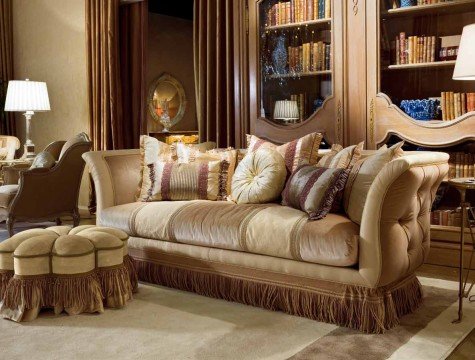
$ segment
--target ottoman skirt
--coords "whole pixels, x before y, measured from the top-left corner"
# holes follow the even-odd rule
[[[91,228],[78,230],[65,226],[57,226],[45,229],[41,233],[36,229],[27,235],[28,231],[20,233],[0,244],[0,268],[2,272],[2,286],[0,296],[0,315],[15,321],[29,321],[35,319],[42,308],[51,308],[58,314],[64,311],[71,315],[82,313],[100,313],[104,311],[104,306],[118,308],[123,307],[132,297],[132,287],[127,267],[123,264],[123,240],[113,234],[103,231],[95,231]],[[8,256],[13,248],[13,270]]]

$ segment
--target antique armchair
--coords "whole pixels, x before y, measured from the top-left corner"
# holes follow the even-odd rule
[[[0,187],[0,221],[6,220],[7,227],[11,237],[13,233],[14,223],[18,221],[27,221],[31,222],[44,221],[55,221],[60,224],[60,216],[72,216],[74,225],[78,226],[80,218],[78,208],[78,199],[81,181],[85,163],[81,155],[90,150],[92,144],[86,134],[80,134],[66,143],[62,141],[54,142],[47,146],[45,150],[58,160],[52,168],[25,168],[25,165],[19,164],[4,168],[4,185]]]
[[[10,160],[14,159],[16,150],[18,150],[20,146],[20,142],[18,138],[14,136],[12,136],[0,135],[0,140],[1,160]]]

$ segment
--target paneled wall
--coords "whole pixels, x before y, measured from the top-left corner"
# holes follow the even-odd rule
[[[39,113],[35,114],[32,121],[32,139],[36,146],[37,151],[41,151],[48,143],[57,140],[67,139],[82,131],[88,131],[88,108],[86,74],[85,21],[85,7],[84,0],[14,0],[13,7],[14,75],[16,79],[26,79],[47,82],[51,107],[51,112]],[[84,176],[80,197],[80,207],[86,207],[88,202],[89,183]],[[25,127],[24,117],[17,112],[16,116],[17,132],[22,142],[24,141]]]

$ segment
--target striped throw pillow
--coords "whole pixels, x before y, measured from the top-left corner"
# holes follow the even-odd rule
[[[161,201],[184,200],[224,200],[227,196],[225,176],[229,164],[225,161],[218,161],[186,163],[168,162],[158,161],[148,165],[149,171],[149,187],[141,194],[140,201]]]
[[[328,166],[330,168],[350,168],[360,159],[362,151],[364,146],[364,142],[362,142],[357,145],[353,145],[345,148],[341,150],[333,157]]]
[[[261,148],[270,148],[275,150],[284,158],[287,170],[291,173],[301,165],[310,164],[316,164],[318,159],[318,152],[321,141],[323,137],[321,133],[311,133],[293,141],[284,144],[279,146],[253,135],[247,135],[247,141],[248,151],[254,152]]]
[[[337,144],[333,144],[329,152],[325,153],[319,160],[317,164],[317,167],[329,167],[330,164],[334,157],[343,149],[342,145]]]
[[[327,168],[304,165],[296,170],[290,177],[282,194],[283,200],[283,205],[299,209],[305,212],[309,215],[309,219],[316,220],[324,218],[331,210],[335,199],[339,198],[338,194],[343,192],[350,170],[338,168]]]

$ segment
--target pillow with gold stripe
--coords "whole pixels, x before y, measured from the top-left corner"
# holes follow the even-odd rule
[[[350,171],[349,178],[344,191],[344,208],[350,219],[357,224],[361,223],[362,216],[364,207],[368,193],[373,182],[385,165],[394,159],[403,155],[402,145],[405,143],[402,141],[389,148],[385,145],[379,149],[373,154],[361,160],[357,161]]]
[[[170,145],[160,141],[152,136],[142,135],[140,138],[141,173],[141,181],[137,190],[136,197],[138,199],[143,199],[147,197],[147,194],[151,186],[150,182],[151,176],[150,172],[151,166],[149,165],[156,163],[157,161],[170,162],[179,162],[179,154],[177,147],[177,143]],[[215,143],[210,142],[204,143],[193,145],[194,148],[203,151],[208,150],[215,146]],[[191,145],[182,144],[184,148]]]
[[[333,144],[329,152],[325,153],[319,160],[317,164],[317,167],[329,167],[330,164],[334,157],[342,150],[343,150],[343,146],[338,144]]]
[[[220,161],[224,161],[228,162],[227,173],[225,174],[226,178],[226,190],[230,195],[231,191],[231,185],[237,162],[238,151],[232,148],[225,148],[213,149],[205,151],[201,150],[195,146],[187,146],[184,144],[177,144],[177,149],[179,160],[177,161],[185,163],[199,162]]]
[[[287,170],[291,173],[301,165],[310,164],[316,164],[318,157],[318,151],[322,137],[322,133],[311,133],[293,141],[284,144],[279,146],[253,135],[247,135],[247,145],[248,151],[254,152],[261,148],[268,148],[276,150],[284,159]]]
[[[225,161],[198,162],[188,163],[168,162],[158,161],[148,165],[149,171],[149,188],[141,194],[140,201],[161,201],[184,200],[223,200],[227,197],[226,184],[224,177],[229,164]]]
[[[359,144],[355,145],[349,146],[337,152],[328,165],[329,168],[350,168],[360,159],[362,151],[364,146],[364,142],[360,142]]]
[[[282,194],[283,201],[283,205],[299,209],[305,212],[309,215],[309,219],[316,220],[324,218],[329,213],[332,208],[334,201],[338,198],[338,194],[343,191],[348,178],[349,170],[338,168],[327,168],[304,165],[297,169],[290,177]]]

